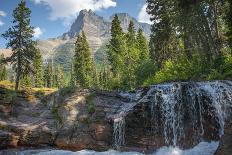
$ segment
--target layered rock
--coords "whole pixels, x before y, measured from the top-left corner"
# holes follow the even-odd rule
[[[28,94],[22,93],[18,94],[14,101],[6,104],[5,101],[0,99],[1,109],[7,109],[9,104],[11,108],[2,115],[0,115],[0,149],[4,149],[14,147],[21,147],[19,146],[27,147],[52,146],[64,149],[73,150],[89,149],[100,150],[107,150],[111,148],[112,142],[113,127],[111,123],[107,118],[107,116],[117,111],[120,106],[126,103],[121,99],[117,97],[115,93],[105,93],[101,92],[99,93],[86,90],[77,90],[71,95],[64,95],[62,92],[48,95],[40,100],[34,96],[32,101],[32,94],[26,95]],[[93,106],[93,111],[89,110],[90,106]]]
[[[162,146],[176,146],[180,148],[191,148],[202,141],[218,141],[224,133],[219,149],[217,153],[222,154],[230,153],[231,137],[231,124],[225,122],[231,121],[232,81],[216,81],[214,82],[201,82],[199,83],[185,82],[156,85],[148,87],[133,93],[121,93],[87,90],[78,90],[72,91],[67,94],[62,91],[51,94],[40,100],[31,94],[23,93],[16,98],[10,108],[6,108],[4,115],[0,115],[0,148],[4,148],[24,146],[33,146],[37,147],[43,145],[57,147],[61,149],[75,150],[90,149],[99,151],[113,149],[146,152],[152,152]],[[5,107],[4,100],[0,100],[1,107]],[[224,131],[224,124],[226,127]]]

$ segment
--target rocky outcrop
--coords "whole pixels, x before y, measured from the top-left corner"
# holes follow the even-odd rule
[[[232,153],[232,121],[231,121],[227,123],[225,127],[225,133],[222,137],[220,141],[218,150],[216,151],[215,155],[231,155]]]
[[[100,151],[111,149],[116,149],[129,151],[152,152],[162,146],[174,145],[184,149],[191,148],[203,140],[206,141],[219,141],[224,132],[217,154],[229,154],[231,151],[231,123],[226,123],[226,120],[231,120],[231,112],[232,85],[231,81],[216,81],[214,82],[201,82],[195,83],[189,82],[185,82],[156,85],[131,93],[120,93],[89,90],[61,91],[46,96],[40,100],[29,93],[23,92],[14,100],[14,104],[10,103],[11,107],[7,109],[4,115],[0,115],[0,148],[4,148],[24,146],[35,146],[35,147],[47,145],[56,147],[61,149],[74,150],[90,149]],[[3,107],[7,105],[0,99],[0,105]],[[226,127],[224,131],[224,124]]]
[[[112,140],[113,128],[112,123],[107,118],[108,115],[115,113],[122,104],[126,103],[114,93],[95,92],[86,90],[77,90],[71,95],[65,95],[60,92],[46,96],[42,101],[35,97],[33,100],[28,100],[28,97],[32,98],[32,94],[22,93],[18,94],[13,103],[4,103],[5,101],[0,99],[2,109],[8,109],[9,104],[11,107],[9,111],[0,116],[0,149],[4,149],[14,147],[29,146],[27,147],[52,146],[64,149],[73,150],[89,149],[100,150],[108,150],[112,145]]]

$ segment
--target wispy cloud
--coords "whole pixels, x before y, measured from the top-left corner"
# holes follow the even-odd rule
[[[47,5],[51,12],[50,13],[50,19],[53,20],[61,19],[66,22],[72,20],[69,20],[75,18],[78,13],[82,10],[85,9],[89,10],[90,9],[94,11],[100,10],[102,9],[106,9],[110,7],[116,7],[116,3],[117,4],[114,0],[34,0],[35,4]]]
[[[139,13],[138,18],[139,22],[148,23],[148,24],[152,24],[151,20],[150,19],[150,15],[148,15],[147,11],[146,13],[147,4],[144,4],[141,9]]]
[[[4,25],[4,23],[1,19],[1,17],[5,17],[6,15],[6,13],[5,12],[0,10],[0,26]]]
[[[43,32],[40,27],[35,27],[34,30],[34,36],[35,38],[39,38],[43,33]]]

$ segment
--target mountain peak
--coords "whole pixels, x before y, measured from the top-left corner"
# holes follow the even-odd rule
[[[84,9],[85,10],[81,10],[79,14],[80,15],[95,15],[95,11],[94,13],[90,8],[90,10]]]
[[[144,33],[148,38],[150,34],[150,25],[148,24],[138,22],[138,21],[127,13],[117,13],[111,16],[109,21],[98,15],[94,12],[91,10],[81,10],[79,14],[68,32],[63,34],[61,37],[64,40],[71,40],[75,38],[77,34],[78,34],[82,31],[84,31],[85,32],[90,45],[94,52],[95,51],[103,44],[101,43],[103,43],[110,38],[111,34],[110,32],[111,28],[111,24],[113,17],[117,14],[121,23],[122,28],[126,33],[129,24],[131,20],[134,22],[135,29],[138,30],[139,28],[143,29]]]

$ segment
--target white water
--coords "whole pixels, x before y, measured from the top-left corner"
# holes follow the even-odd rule
[[[113,139],[114,137],[113,143],[114,141],[113,147],[118,150],[121,148],[119,147],[125,145],[125,120],[122,116],[121,118],[114,119],[114,130],[113,137],[114,135]]]
[[[161,148],[155,152],[150,155],[213,155],[218,147],[219,142],[212,142],[208,143],[206,142],[202,142],[198,144],[198,145],[191,149],[186,150],[182,150],[177,147],[166,147],[166,146]],[[144,155],[144,154],[137,152],[121,152],[113,150],[111,150],[104,152],[97,152],[89,150],[85,150],[74,152],[62,150],[26,150],[24,151],[20,151],[18,152],[14,151],[14,154],[21,155],[32,155],[30,154],[37,155]],[[1,151],[0,153],[1,155]]]

